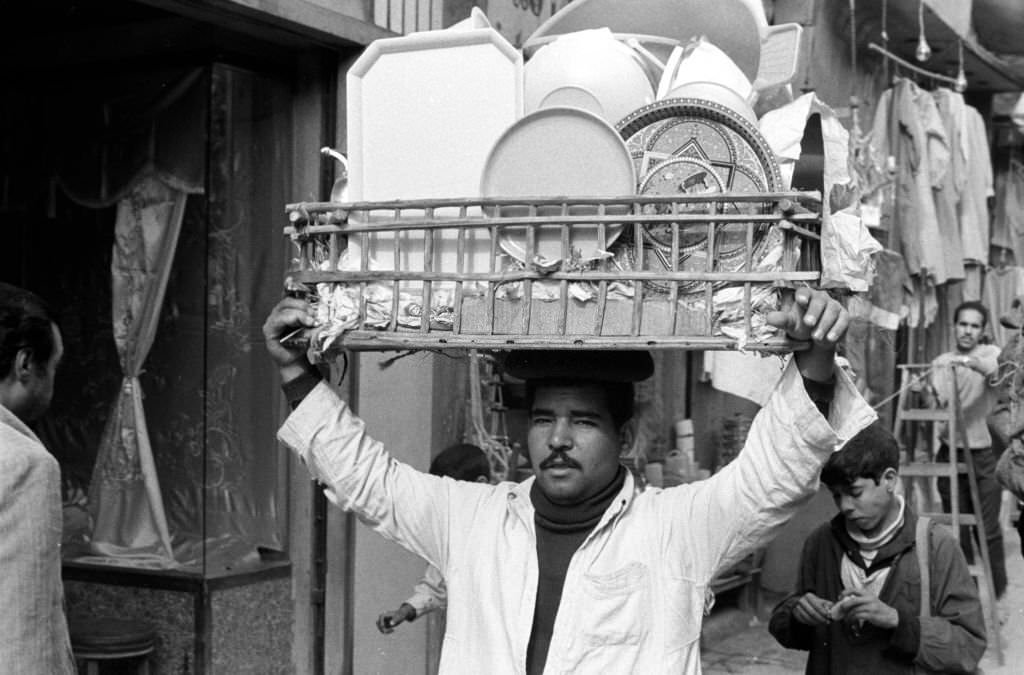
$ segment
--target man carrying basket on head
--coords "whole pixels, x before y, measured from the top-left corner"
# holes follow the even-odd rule
[[[844,309],[824,292],[803,288],[786,311],[773,313],[768,320],[795,339],[812,341],[811,349],[795,354],[767,406],[756,417],[741,455],[711,479],[666,489],[637,492],[631,475],[620,466],[621,430],[632,414],[633,383],[651,376],[654,365],[648,353],[574,350],[511,353],[505,370],[526,380],[529,415],[528,449],[534,477],[523,482],[492,485],[459,482],[422,473],[391,458],[310,364],[303,350],[288,349],[278,340],[297,328],[315,325],[308,305],[301,299],[284,298],[263,324],[268,350],[281,372],[284,390],[293,408],[278,437],[303,459],[332,501],[441,570],[448,584],[448,619],[440,666],[441,673],[700,673],[699,634],[713,576],[770,539],[795,510],[817,491],[820,468],[830,455],[877,417],[846,376],[833,366],[835,344],[844,336],[848,318]]]

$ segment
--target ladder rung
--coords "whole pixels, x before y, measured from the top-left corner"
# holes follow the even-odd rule
[[[952,525],[952,514],[945,512],[924,512],[919,514],[919,517],[928,517],[943,524]],[[970,513],[959,513],[960,526],[977,526],[977,521],[974,515]]]
[[[897,421],[948,421],[950,418],[950,411],[943,409],[906,409],[897,411]]]
[[[939,463],[925,462],[911,462],[900,466],[899,472],[902,477],[930,477],[934,476],[943,477],[947,477],[951,475],[951,467],[949,463],[943,462]],[[959,462],[955,466],[955,472],[958,474],[967,474],[966,464]]]

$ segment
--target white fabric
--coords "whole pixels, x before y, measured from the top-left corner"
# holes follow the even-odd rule
[[[113,300],[112,305],[114,336],[124,375],[123,383],[102,437],[90,490],[90,501],[95,523],[91,544],[93,554],[128,558],[155,566],[174,566],[173,552],[145,418],[139,375],[153,342],[183,217],[186,194],[173,189],[153,176],[136,183],[129,195],[118,204],[112,265]]]
[[[994,195],[994,180],[987,132],[984,120],[978,110],[966,105],[963,138],[967,146],[967,156],[968,168],[965,185],[960,204],[961,232],[964,259],[985,263],[989,260],[990,216],[987,199]]]
[[[713,575],[772,538],[791,515],[817,491],[819,470],[830,454],[877,417],[846,375],[839,372],[829,420],[825,419],[807,395],[797,367],[789,364],[769,404],[754,418],[744,450],[733,462],[707,480],[665,489],[651,488],[638,493],[632,477],[570,560],[544,673],[700,673],[699,639],[706,595]],[[486,485],[430,476],[392,459],[326,383],[320,383],[291,414],[279,431],[279,438],[303,459],[313,476],[325,485],[328,499],[441,570],[449,590],[447,624],[440,673],[522,674],[532,622],[538,577],[534,512],[529,495],[532,481]]]
[[[821,286],[825,288],[847,288],[855,292],[864,292],[869,288],[874,273],[871,255],[883,247],[873,238],[858,214],[852,211],[832,212],[829,197],[833,187],[849,185],[852,179],[849,169],[849,134],[837,118],[833,110],[813,93],[808,93],[790,103],[765,114],[759,122],[759,128],[778,160],[785,187],[789,187],[797,164],[802,154],[802,142],[808,118],[815,114],[820,114],[824,157],[821,247],[822,267]]]
[[[405,602],[415,609],[417,618],[428,613],[447,608],[447,589],[444,577],[434,566],[428,565],[421,580],[415,585],[413,594]]]
[[[715,389],[750,400],[762,406],[766,404],[781,377],[784,364],[777,356],[770,355],[764,356],[757,354],[734,351],[706,351],[704,355],[704,371],[711,384]]]

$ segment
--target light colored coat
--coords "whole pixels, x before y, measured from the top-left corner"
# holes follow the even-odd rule
[[[0,672],[21,675],[69,675],[75,673],[63,603],[60,544],[62,526],[60,469],[58,463],[26,425],[5,407],[0,406],[0,637]]]
[[[792,513],[816,491],[820,468],[829,455],[876,417],[846,377],[840,372],[828,422],[809,399],[797,369],[790,364],[770,402],[753,421],[746,446],[737,459],[707,481],[665,489],[636,492],[632,476],[570,561],[547,659],[545,674],[700,673],[699,636],[711,580],[716,573],[769,540]],[[494,485],[461,482],[421,473],[389,456],[365,431],[364,425],[325,383],[320,383],[288,417],[278,436],[303,458],[314,477],[326,485],[328,498],[439,569],[448,585],[448,615],[440,669],[441,673],[523,674],[533,617],[538,576],[534,511],[529,495],[532,481]]]

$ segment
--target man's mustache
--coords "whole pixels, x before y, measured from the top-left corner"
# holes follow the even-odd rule
[[[542,470],[555,467],[565,467],[578,469],[582,468],[580,464],[564,453],[560,452],[554,452],[539,465]]]

